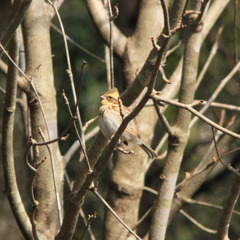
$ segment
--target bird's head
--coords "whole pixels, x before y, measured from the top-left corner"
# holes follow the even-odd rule
[[[113,88],[108,91],[102,96],[100,97],[103,99],[101,103],[104,104],[119,104],[119,93],[117,88]]]

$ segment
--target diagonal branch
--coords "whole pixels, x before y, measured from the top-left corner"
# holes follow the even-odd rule
[[[95,54],[84,47],[82,46],[73,39],[68,35],[65,32],[66,40],[68,41],[76,47],[90,56],[94,58],[102,63],[105,63],[105,60]],[[58,33],[61,35],[63,35],[63,33],[55,24],[51,23],[51,27]]]
[[[141,240],[141,238],[134,233],[126,224],[116,213],[111,207],[99,193],[95,187],[90,187],[90,191],[92,191],[102,202],[111,212],[117,219],[130,233],[136,237],[136,239]]]
[[[207,227],[204,226],[195,219],[192,217],[187,213],[183,210],[181,208],[180,213],[188,219],[199,228],[204,231],[208,233],[215,234],[218,232],[214,229],[211,229]]]
[[[236,176],[240,178],[240,173],[229,164],[225,164],[221,157],[221,156],[218,150],[217,143],[215,135],[215,130],[216,129],[212,128],[213,139],[216,152],[219,160],[225,168],[232,172]]]
[[[210,105],[217,97],[224,88],[226,85],[239,70],[240,68],[240,60],[233,68],[230,72],[220,83],[216,89],[211,95],[211,96],[207,102],[204,106],[200,111],[200,113],[204,113],[210,106]],[[194,125],[196,123],[197,119],[197,117],[194,117],[191,122],[190,125],[190,127]]]
[[[192,113],[205,122],[211,126],[215,127],[215,128],[224,133],[234,137],[238,139],[240,139],[240,134],[238,134],[223,127],[212,121],[211,120],[200,113],[191,106],[191,104],[184,104],[173,100],[165,99],[161,97],[154,95],[152,95],[153,98],[158,100],[161,102],[167,103],[187,110]]]

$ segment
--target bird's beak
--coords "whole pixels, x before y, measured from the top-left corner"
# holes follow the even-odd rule
[[[105,96],[103,95],[100,97],[103,99],[105,99]]]

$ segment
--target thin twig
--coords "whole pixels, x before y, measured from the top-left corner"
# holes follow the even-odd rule
[[[86,122],[84,126],[83,127],[84,133],[86,131],[90,124],[91,124],[98,119],[98,116],[95,117]]]
[[[203,172],[207,170],[211,167],[216,164],[217,160],[216,158],[213,158],[212,161],[209,162],[201,168],[199,169],[194,168],[191,172],[186,172],[185,175],[186,175],[184,179],[176,186],[176,192],[179,192],[183,187],[186,184],[193,178],[197,176]],[[219,125],[222,126],[225,118],[225,111],[222,111],[221,113],[220,122],[219,120]],[[205,156],[208,156],[209,152],[212,151],[213,147],[213,144],[211,144],[204,156],[203,158],[204,160]],[[217,139],[218,140],[223,133],[218,131],[217,130],[217,135],[215,139]],[[226,128],[230,127],[229,123],[228,126]]]
[[[167,78],[166,76],[162,65],[160,65],[159,70],[161,74],[162,79],[166,82],[166,83],[171,84],[171,83]]]
[[[180,39],[177,44],[167,51],[166,56],[166,58],[176,51],[180,46],[181,46],[182,42]]]
[[[155,152],[159,152],[159,151],[163,146],[168,138],[168,133],[165,133],[161,140],[157,146],[155,150],[157,151]]]
[[[166,34],[169,38],[171,35],[171,33],[170,24],[168,10],[164,0],[160,0],[161,2],[163,12],[164,18],[164,34]]]
[[[77,150],[79,149],[80,145],[79,141],[77,140],[76,140],[67,151],[64,155],[63,157],[65,165],[67,165],[70,160]],[[96,127],[93,129],[85,135],[85,140],[86,142],[90,140],[93,137],[99,132],[99,127]]]
[[[84,236],[88,229],[90,229],[92,223],[96,218],[96,211],[94,214],[90,215],[88,215],[88,219],[87,220],[86,225],[81,237],[80,236],[80,240],[81,240],[85,237]]]
[[[209,107],[211,103],[215,100],[222,90],[226,85],[239,70],[240,68],[240,61],[239,61],[230,72],[220,83],[216,90],[211,94],[211,96],[205,105],[199,112],[199,113],[203,114]],[[191,127],[195,124],[198,119],[195,115],[190,124],[190,128]]]
[[[152,210],[152,207],[150,207],[142,216],[137,222],[138,223],[136,223],[130,228],[133,230],[134,230],[147,218],[150,214]]]
[[[222,109],[234,111],[240,111],[240,107],[235,105],[233,105],[222,103],[216,102],[212,102],[210,105],[210,107],[222,108]],[[205,105],[208,104],[208,101],[201,101],[201,105]],[[196,101],[198,101],[197,99]]]
[[[37,207],[38,209],[39,202],[36,200],[34,191],[35,185],[35,180],[37,173],[38,168],[40,165],[32,166],[32,164],[30,164],[28,154],[29,154],[31,149],[36,141],[35,141],[29,134],[28,139],[29,144],[26,150],[25,156],[25,160],[30,170],[32,171],[31,184],[30,188],[31,194],[32,207],[33,209],[31,219],[32,225],[32,229],[33,235],[35,240],[39,240],[40,239],[38,234],[37,227],[37,223],[35,219],[36,213]]]
[[[57,189],[56,176],[55,168],[53,167],[52,169],[55,171],[52,171],[54,179],[54,188],[56,192],[57,207],[59,216],[59,224],[61,227],[62,219],[62,213],[61,202],[59,193]],[[47,144],[46,145],[46,146],[48,150],[50,158],[50,161],[53,162],[54,162],[52,151],[51,147]],[[39,133],[41,137],[44,142],[46,141],[45,138],[44,134],[40,127],[38,129],[38,133]]]
[[[239,22],[238,17],[238,0],[234,0],[234,28],[233,32],[234,38],[234,49],[235,61],[236,65],[239,60],[238,53],[238,20]],[[240,68],[237,75],[237,80],[239,84],[240,82]]]
[[[74,116],[75,115],[77,114],[77,110],[80,102],[80,98],[82,86],[83,78],[84,69],[85,69],[87,63],[85,62],[87,61],[82,61],[82,63],[80,75],[79,79],[80,79],[78,86],[79,85],[77,96],[77,100],[75,106],[75,112]],[[82,128],[82,130],[84,134],[84,130]],[[83,138],[84,136],[85,135],[80,136]]]
[[[193,108],[192,109],[191,104],[185,104],[171,100],[162,98],[154,94],[152,94],[152,98],[153,98],[161,102],[167,103],[185,109],[189,111],[202,120],[208,124],[212,126],[220,131],[221,131],[224,133],[234,137],[238,139],[240,139],[240,134],[238,134],[227,129],[217,124],[209,119]]]
[[[87,164],[89,173],[92,172],[92,171],[89,161],[86,151],[85,146],[82,141],[82,139],[79,132],[75,122],[74,120],[73,124],[75,131],[76,135],[77,135],[80,146],[85,158],[85,160]],[[64,97],[66,105],[67,105],[69,112],[70,115],[73,120],[75,117],[72,112],[68,99],[65,93],[65,91],[63,91],[62,94],[63,98]],[[78,109],[78,107],[76,104],[76,109]]]
[[[234,174],[239,177],[240,177],[240,173],[236,170],[229,164],[225,164],[221,157],[219,152],[218,150],[217,143],[215,137],[215,130],[213,126],[212,129],[213,139],[215,147],[215,148],[218,158],[224,167],[226,168]]]
[[[212,102],[210,105],[210,107],[221,108],[227,110],[236,111],[240,111],[240,107],[236,105],[233,105],[224,103],[216,102]],[[200,103],[200,105],[206,105],[208,102],[204,100],[201,100],[195,99],[195,102]],[[151,107],[155,105],[151,102],[148,103],[144,106],[147,107]],[[175,100],[177,100],[176,98]]]
[[[82,208],[80,210],[80,214],[83,220],[87,230],[89,233],[91,240],[96,240],[96,239],[91,229],[91,227],[88,223],[88,220],[86,220],[86,217],[84,212]],[[92,216],[94,215],[89,215]],[[96,214],[95,212],[94,214]]]
[[[156,191],[156,190],[146,186],[145,187],[144,185],[143,190],[145,190],[149,192],[155,194],[153,195],[158,195],[158,191]]]
[[[190,172],[186,172],[185,174],[185,178],[176,186],[175,191],[178,192],[182,189],[184,185],[186,185],[189,181],[203,172],[207,170],[214,165],[217,161],[218,160],[214,159],[212,161],[207,164],[202,168],[196,171],[196,169],[194,169]]]
[[[105,63],[105,60],[102,58],[101,58],[88,50],[79,44],[68,35],[65,32],[66,39],[76,47],[80,49],[80,50],[84,52],[90,56],[94,58],[102,63]],[[58,33],[62,35],[64,34],[62,32],[55,24],[51,23],[51,27]]]
[[[181,208],[180,213],[188,219],[199,228],[204,231],[208,233],[215,234],[217,233],[217,231],[213,229],[208,228],[204,226],[196,220],[183,210]]]
[[[159,107],[155,100],[154,101],[154,106],[157,114],[159,118],[159,119],[165,128],[165,129],[169,135],[169,136],[173,136],[174,135],[172,131],[171,127],[164,115],[161,111],[161,109],[159,109]]]
[[[215,102],[213,102],[209,105],[213,107],[222,108],[228,110],[236,111],[240,111],[240,107],[232,105],[221,103]],[[159,151],[165,143],[168,137],[168,136],[167,132],[166,135],[165,133],[161,140],[157,146],[155,150],[157,151],[155,152],[159,152]],[[203,105],[207,104],[207,101],[200,100],[196,100],[196,102],[201,102],[201,105]],[[150,160],[147,165],[147,170],[148,168],[151,164],[153,161],[154,160]],[[162,159],[163,158],[159,156],[158,159]],[[166,156],[162,154],[161,156],[165,157]],[[148,104],[152,106],[154,104],[150,103],[152,104]],[[193,126],[192,124],[191,127]],[[193,105],[195,105],[194,103]]]
[[[58,3],[56,2],[53,3],[51,0],[48,0],[49,3],[53,8],[57,16],[61,29],[62,32],[65,49],[66,56],[67,60],[68,70],[67,70],[69,77],[71,87],[73,96],[74,103],[76,106],[77,100],[76,91],[75,87],[74,82],[71,65],[70,57],[69,52],[68,45],[67,41],[64,27],[59,13],[56,4]],[[82,123],[79,109],[77,106],[77,111],[76,113],[78,120],[80,130],[81,140],[82,141],[84,145],[83,148],[85,148],[85,143],[84,134],[82,128]]]
[[[109,20],[109,28],[110,36],[109,43],[110,43],[109,47],[110,51],[109,50],[110,58],[110,71],[111,79],[111,83],[110,85],[112,89],[114,86],[114,70],[113,53],[113,21],[115,18],[112,12],[112,9],[110,0],[107,0],[108,4]]]
[[[136,239],[142,240],[141,239],[141,238],[129,228],[125,222],[121,219],[111,207],[105,200],[98,192],[96,188],[94,187],[90,187],[90,189],[89,190],[95,194],[102,202],[108,209],[116,218],[132,235],[136,237]]]
[[[146,166],[145,170],[146,169],[145,171],[147,172],[147,171],[154,161],[155,162],[157,160],[162,160],[166,158],[167,154],[167,150],[165,150],[160,156],[159,154],[157,158],[150,159],[147,163]],[[160,150],[157,148],[156,147],[155,152],[157,152]],[[168,136],[168,134],[165,135]]]
[[[202,206],[213,208],[221,210],[223,210],[223,206],[215,204],[202,201],[196,200],[189,198],[179,197],[177,193],[177,197],[184,201],[185,202],[189,204],[193,204],[197,205]],[[239,216],[240,216],[240,211],[238,211],[234,210],[233,213]]]
[[[219,42],[219,38],[223,30],[223,26],[221,26],[218,31],[216,37],[215,41],[210,51],[210,53],[200,73],[196,82],[195,89],[198,89],[198,87],[202,80],[211,62],[213,58],[216,54],[218,49]]]

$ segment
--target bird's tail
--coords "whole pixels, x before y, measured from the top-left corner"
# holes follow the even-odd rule
[[[158,157],[157,153],[149,146],[141,141],[139,144],[139,145],[145,152],[149,157],[150,158],[152,159]]]

